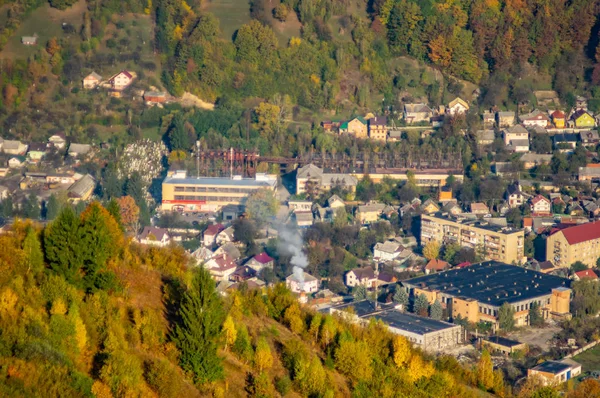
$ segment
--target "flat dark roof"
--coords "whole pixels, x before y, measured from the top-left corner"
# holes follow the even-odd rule
[[[403,281],[402,284],[410,288],[425,288],[455,297],[474,299],[481,303],[499,307],[505,302],[514,303],[535,298],[541,296],[549,295],[554,288],[566,288],[570,286],[570,280],[516,266],[494,261],[487,261],[462,268],[456,268],[446,271],[432,274]]]
[[[375,307],[375,302],[368,300],[364,300],[360,301],[352,301],[345,303],[333,306],[331,308],[341,311],[352,309],[355,315],[361,318],[379,311],[386,310],[392,308],[394,305],[379,303],[377,310]]]
[[[546,372],[554,374],[557,374],[566,370],[570,369],[572,366],[569,364],[557,361],[546,361],[546,362],[539,364],[532,369],[539,371]]]
[[[508,235],[523,231],[523,229],[518,229],[509,227],[505,227],[494,224],[492,224],[487,221],[474,218],[465,218],[465,216],[454,217],[454,216],[445,215],[441,211],[433,215],[422,215],[422,218],[435,220],[436,219],[447,221],[454,222],[461,225],[469,226],[486,230],[494,232]]]
[[[522,344],[524,344],[520,342],[515,340],[512,340],[498,336],[487,336],[489,337],[484,337],[484,340],[500,345],[507,347],[514,347]]]
[[[415,315],[409,313],[401,312],[395,309],[392,309],[382,312],[366,316],[365,319],[375,318],[392,327],[410,332],[421,335],[446,329],[459,327],[459,325],[449,323]]]

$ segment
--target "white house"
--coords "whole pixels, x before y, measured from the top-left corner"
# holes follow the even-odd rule
[[[526,196],[521,190],[520,184],[517,182],[508,185],[507,190],[505,194],[506,199],[510,208],[521,207],[525,202]]]
[[[295,273],[292,274],[286,278],[286,286],[294,293],[313,293],[318,291],[319,287],[319,280],[306,272],[302,272],[301,276]]]
[[[2,149],[5,154],[14,155],[23,155],[27,152],[28,148],[28,145],[24,144],[19,141],[13,140],[4,140],[3,142]]]
[[[580,364],[570,359],[565,359],[560,361],[546,361],[528,370],[527,377],[537,377],[546,385],[556,386],[565,382],[581,374],[581,370],[582,368]]]
[[[146,226],[138,237],[138,241],[142,244],[147,245],[151,245],[163,247],[168,245],[171,240],[167,229]]]
[[[467,102],[458,97],[457,97],[448,104],[447,112],[451,115],[464,114],[469,111],[469,106]]]
[[[126,70],[123,70],[109,78],[108,82],[113,90],[121,91],[128,87],[133,81],[135,77],[132,73]]]
[[[209,225],[203,233],[203,245],[207,247],[211,247],[215,244],[217,235],[225,229],[225,228],[222,224],[218,223],[218,224]]]
[[[272,258],[264,252],[256,255],[247,261],[245,265],[251,268],[258,273],[265,268],[269,268],[273,269],[274,263],[274,259]]]
[[[506,129],[502,132],[505,145],[509,145],[511,141],[516,140],[529,140],[529,133],[527,129],[520,125],[517,125],[510,128]]]
[[[13,169],[16,168],[20,168],[24,166],[25,165],[25,161],[24,157],[20,156],[15,156],[17,157],[11,157],[8,161],[7,163],[9,168]]]
[[[102,79],[102,78],[98,73],[94,72],[92,72],[83,79],[83,88],[86,89],[91,89],[95,88],[101,83]]]
[[[216,239],[216,244],[220,246],[224,244],[224,243],[233,242],[234,240],[234,228],[231,226],[226,228],[217,234]]]
[[[298,211],[304,212],[309,211],[311,211],[313,205],[312,201],[294,200],[290,200],[289,199],[288,204],[289,209],[295,212]]]
[[[551,204],[550,200],[545,197],[541,195],[536,195],[531,201],[531,210],[533,214],[551,214]]]
[[[358,268],[351,270],[346,273],[345,278],[346,286],[350,287],[354,287],[362,285],[366,287],[376,287],[376,280],[373,268],[369,267],[364,267],[362,268]]]
[[[392,241],[387,241],[383,243],[377,243],[374,247],[374,260],[382,262],[392,261],[398,258],[400,254],[404,249],[400,243]]]
[[[200,265],[205,263],[214,257],[214,253],[209,249],[206,247],[202,246],[198,248],[198,249],[191,253],[191,257],[195,260],[197,265]]]
[[[550,119],[547,114],[539,110],[535,110],[528,114],[520,115],[519,118],[520,122],[525,126],[530,127],[537,126],[545,128],[549,126],[551,123]]]
[[[62,149],[65,148],[66,144],[66,140],[64,136],[60,134],[56,134],[51,136],[48,140],[48,144],[53,146],[58,149]]]
[[[216,281],[224,281],[229,280],[229,276],[236,270],[237,264],[231,257],[226,254],[222,254],[212,258],[205,263],[205,267]]]

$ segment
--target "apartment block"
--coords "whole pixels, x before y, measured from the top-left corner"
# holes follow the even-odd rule
[[[516,326],[529,325],[529,310],[533,303],[537,303],[544,318],[569,319],[571,292],[569,280],[516,266],[494,261],[489,261],[462,268],[456,268],[446,271],[403,281],[402,285],[407,289],[413,299],[422,294],[426,296],[430,303],[439,301],[452,319],[460,317],[474,323],[486,321],[498,326],[498,315],[501,306],[506,303],[512,306],[515,312],[514,316]]]
[[[524,252],[524,230],[509,228],[490,224],[485,221],[440,215],[422,215],[421,220],[421,244],[425,245],[429,241],[434,240],[442,244],[457,243],[462,247],[466,247],[482,251],[486,259],[516,264],[523,263],[525,259]]]
[[[554,232],[547,238],[546,245],[546,260],[550,261],[557,267],[569,267],[575,262],[579,261],[590,267],[596,266],[596,262],[600,255],[600,221],[596,221],[566,228]]]

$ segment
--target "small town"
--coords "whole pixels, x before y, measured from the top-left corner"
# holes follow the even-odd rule
[[[48,222],[57,216],[58,209],[70,203],[80,212],[92,201],[102,196],[116,198],[122,213],[127,206],[136,207],[126,229],[140,245],[152,247],[184,247],[193,266],[206,269],[215,281],[219,295],[226,296],[239,289],[263,290],[282,280],[302,305],[364,325],[374,320],[384,323],[391,333],[406,337],[413,345],[430,354],[451,354],[462,362],[474,361],[479,350],[489,350],[494,365],[502,369],[512,384],[539,377],[548,385],[557,385],[578,377],[600,374],[600,369],[583,368],[577,359],[597,344],[600,250],[600,165],[595,148],[600,144],[596,118],[587,111],[585,99],[579,97],[571,112],[535,110],[523,115],[494,110],[480,115],[482,130],[460,132],[472,136],[477,149],[491,154],[485,171],[474,164],[464,172],[456,161],[420,161],[394,168],[374,159],[343,166],[333,158],[295,159],[291,167],[272,161],[266,173],[240,169],[238,150],[222,151],[222,166],[230,175],[206,176],[178,161],[163,171],[162,158],[173,158],[164,144],[144,140],[129,145],[120,156],[115,173],[101,184],[90,173],[111,145],[77,144],[58,132],[43,143],[0,139],[3,162],[0,177],[0,205],[5,224],[2,230],[10,231],[13,216]],[[470,104],[458,98],[434,111],[425,104],[405,104],[400,123],[389,125],[386,116],[367,115],[342,122],[323,121],[320,126],[327,134],[347,136],[362,140],[398,141],[415,132],[422,140],[467,116]],[[483,178],[478,195],[466,188],[465,173],[479,173]],[[101,78],[92,74],[82,82],[89,89],[103,86]],[[119,76],[131,77],[125,71],[107,81],[127,85]],[[196,147],[190,150],[190,160],[200,161]],[[557,178],[573,168],[576,155],[578,164],[574,174]],[[572,157],[565,170],[558,169],[568,156]],[[108,185],[120,179],[114,194]],[[160,196],[151,193],[158,180]]]

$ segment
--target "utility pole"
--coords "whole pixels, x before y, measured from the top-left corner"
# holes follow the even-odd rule
[[[233,147],[231,147],[230,150],[230,178],[233,179]]]
[[[201,177],[200,176],[200,159],[199,161],[200,155],[200,141],[197,140],[196,143],[196,160],[197,174],[197,178]]]
[[[374,274],[375,278],[375,310],[378,310],[378,274],[379,276],[378,266],[380,265],[376,264],[375,266],[375,270]]]

